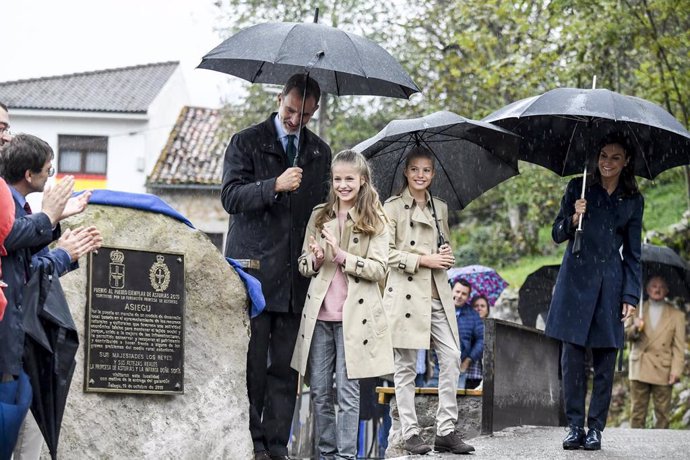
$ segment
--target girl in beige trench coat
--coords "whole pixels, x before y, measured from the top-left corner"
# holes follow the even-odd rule
[[[434,175],[434,161],[432,153],[420,146],[411,150],[407,157],[403,173],[407,184],[400,194],[386,201],[384,208],[390,221],[390,250],[388,263],[390,270],[384,293],[384,306],[392,328],[395,365],[395,390],[405,449],[412,454],[423,454],[431,450],[431,446],[421,438],[414,403],[417,349],[428,349],[432,340],[439,359],[439,402],[436,418],[436,434],[434,445],[435,450],[466,454],[475,448],[464,443],[455,429],[458,413],[456,396],[460,362],[459,337],[455,315],[455,308],[446,272],[455,262],[450,246],[445,242],[439,247],[439,227],[445,236],[449,234],[446,203],[437,198],[432,198],[428,192]]]
[[[354,151],[346,150],[339,153],[333,158],[331,170],[332,182],[328,202],[315,207],[309,221],[298,266],[302,275],[312,277],[309,288],[291,365],[305,377],[308,371],[317,429],[320,459],[346,458],[355,459],[359,418],[359,379],[393,373],[393,351],[390,332],[382,305],[379,283],[385,277],[388,257],[388,241],[387,222],[376,191],[371,185],[369,168],[364,156]],[[335,371],[339,412],[337,425],[332,395],[333,376]]]

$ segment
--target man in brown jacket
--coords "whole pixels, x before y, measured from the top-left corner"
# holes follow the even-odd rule
[[[655,428],[668,428],[671,405],[672,385],[678,381],[684,367],[684,353],[686,345],[685,330],[685,315],[664,300],[669,291],[663,277],[655,276],[647,282],[646,289],[649,299],[644,303],[639,316],[627,319],[625,327],[626,338],[632,342],[629,367],[629,374],[631,393],[631,428],[644,428],[650,395],[654,398],[654,409],[656,420]]]

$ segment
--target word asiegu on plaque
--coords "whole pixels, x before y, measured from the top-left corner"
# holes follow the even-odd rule
[[[177,253],[165,253],[104,246],[90,255],[89,261],[85,337],[85,371],[84,392],[98,392],[164,394],[184,394],[184,255]]]

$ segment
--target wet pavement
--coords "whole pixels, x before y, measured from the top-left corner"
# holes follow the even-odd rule
[[[422,460],[472,458],[549,460],[568,459],[597,459],[601,460],[618,459],[690,459],[690,430],[668,430],[609,428],[602,433],[602,451],[564,451],[560,444],[567,433],[564,427],[549,427],[523,426],[505,429],[490,436],[481,436],[466,441],[477,449],[473,454],[463,456],[448,454],[430,453],[422,456],[414,455],[394,458],[398,460]]]

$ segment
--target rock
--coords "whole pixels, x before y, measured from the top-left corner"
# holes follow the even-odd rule
[[[167,252],[182,252],[185,256],[184,374],[184,395],[168,395],[84,393],[84,329],[88,263],[85,258],[80,261],[80,268],[60,278],[80,336],[80,347],[63,421],[58,453],[60,458],[135,458],[142,459],[175,458],[224,458],[243,459],[253,457],[253,448],[248,426],[248,404],[245,376],[246,356],[249,336],[245,289],[240,279],[216,248],[204,234],[164,215],[126,208],[90,205],[84,214],[69,219],[63,229],[84,225],[96,225],[102,232],[105,245],[133,249]]]

